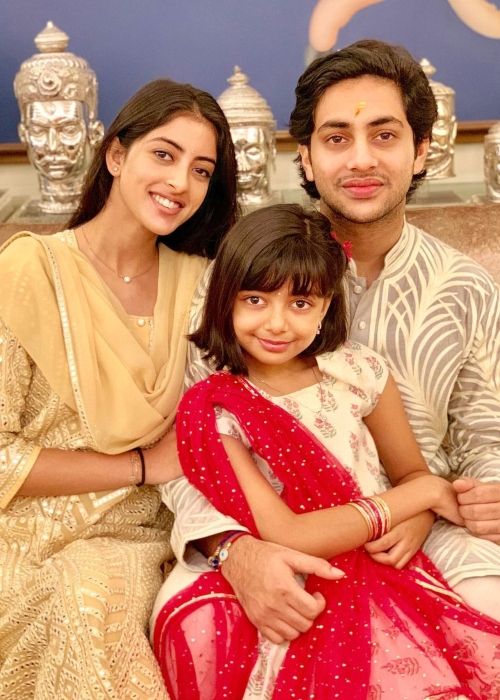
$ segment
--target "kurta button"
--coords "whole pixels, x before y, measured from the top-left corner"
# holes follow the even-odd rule
[[[359,294],[363,291],[363,287],[359,285],[355,285],[353,289],[353,291],[355,294]]]
[[[365,329],[367,324],[366,323],[365,321],[361,321],[358,323],[358,327],[360,330],[364,330]]]
[[[144,327],[146,323],[145,319],[141,318],[137,320],[137,325],[140,327]]]

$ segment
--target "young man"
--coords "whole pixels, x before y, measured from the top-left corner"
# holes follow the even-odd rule
[[[328,216],[339,239],[351,241],[353,258],[348,279],[351,314],[351,336],[387,357],[424,456],[433,472],[449,478],[472,477],[455,483],[467,530],[439,520],[434,526],[424,548],[449,581],[471,604],[494,615],[500,592],[500,364],[500,303],[498,290],[484,270],[470,260],[404,221],[406,196],[420,181],[437,108],[425,75],[405,50],[374,41],[363,41],[313,63],[298,81],[296,106],[291,116],[290,131],[299,143],[299,160],[304,189],[313,197],[319,198],[321,211]],[[413,550],[409,540],[417,535],[394,531],[369,550],[383,562],[405,564]]]
[[[458,527],[424,514],[393,529],[387,536],[367,546],[373,557],[392,566],[403,567],[428,536],[424,548],[455,589],[473,606],[497,618],[500,583],[500,304],[499,291],[485,271],[469,259],[405,222],[406,197],[425,175],[424,164],[437,107],[426,77],[415,60],[404,50],[378,41],[363,41],[314,61],[301,77],[296,88],[297,103],[291,116],[290,131],[299,143],[299,165],[305,190],[320,201],[321,211],[329,217],[338,239],[351,242],[353,258],[348,280],[351,315],[351,337],[385,355],[400,389],[414,432],[432,472],[457,480],[455,485],[467,529]],[[292,639],[310,626],[324,603],[307,595],[295,581],[294,573],[312,573],[334,578],[326,562],[243,536],[236,541],[221,571],[233,587],[251,620],[273,641]],[[224,519],[201,508],[201,501],[187,499],[183,485],[171,486],[170,502],[178,514],[173,538],[179,555],[188,541],[215,535],[204,542],[207,554],[220,542]],[[206,371],[196,359],[192,365],[193,380],[201,378]],[[239,529],[236,523],[228,523],[226,529]]]

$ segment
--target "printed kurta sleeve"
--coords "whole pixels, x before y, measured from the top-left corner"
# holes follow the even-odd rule
[[[1,426],[0,435],[0,508],[6,508],[23,483],[40,453],[41,447],[35,445],[22,436],[22,418],[31,378],[31,367],[29,357],[18,341],[0,320],[0,422]]]
[[[231,530],[248,531],[245,527],[216,510],[204,496],[183,477],[161,486],[162,500],[175,515],[175,519],[171,536],[171,545],[177,559],[193,570],[200,570],[192,556],[193,551],[189,543],[219,533]],[[203,359],[201,352],[193,343],[189,343],[187,365],[185,380],[185,390],[205,378],[213,371],[207,361]],[[189,331],[193,332],[198,326],[201,320],[204,301],[211,272],[210,265],[203,277],[195,293],[190,312]]]
[[[491,287],[475,299],[471,299],[468,324],[472,327],[469,353],[459,373],[448,404],[449,424],[446,445],[451,468],[457,475],[468,476],[485,481],[500,481],[500,291],[492,282]]]
[[[362,344],[358,344],[360,356],[361,376],[361,383],[367,394],[368,399],[368,403],[365,415],[371,412],[375,408],[388,380],[389,372],[387,363],[385,359],[377,353]]]

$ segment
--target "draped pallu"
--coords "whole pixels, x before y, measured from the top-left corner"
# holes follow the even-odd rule
[[[500,625],[465,606],[425,555],[418,553],[402,571],[374,562],[362,548],[333,557],[331,563],[347,572],[344,579],[331,582],[309,575],[305,588],[311,593],[319,591],[328,603],[309,631],[290,643],[271,693],[261,697],[329,700],[336,697],[363,698],[391,700],[465,697],[478,700],[497,698],[500,690]],[[242,378],[219,372],[197,385],[185,395],[178,411],[177,430],[179,453],[187,477],[219,509],[248,527],[258,537],[256,525],[218,434],[215,407],[221,407],[234,414],[254,451],[264,458],[284,487],[281,496],[296,513],[340,505],[361,496],[359,487],[347,470],[291,414],[269,401]],[[219,572],[205,573],[168,602],[159,613],[155,628],[154,644],[171,697],[182,700],[214,697],[243,698],[259,653],[258,636],[236,600],[233,591]]]

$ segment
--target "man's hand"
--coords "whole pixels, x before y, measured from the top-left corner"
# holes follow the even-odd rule
[[[435,516],[431,511],[425,511],[401,523],[393,528],[385,535],[379,539],[366,544],[365,549],[375,561],[401,570],[421,547],[428,535],[434,522]]]
[[[500,544],[500,483],[488,483],[469,478],[461,478],[453,482],[459,505],[459,512],[465,522],[465,527],[475,536]]]
[[[259,540],[250,536],[246,536],[238,539],[232,546],[230,555],[222,567],[222,573],[233,588],[250,621],[257,627],[263,636],[275,643],[294,639],[311,627],[314,620],[325,607],[325,599],[318,593],[312,595],[306,592],[296,578],[296,574],[315,574],[323,578],[334,580],[344,577],[344,572],[331,566],[326,560],[311,556],[277,545]]]

